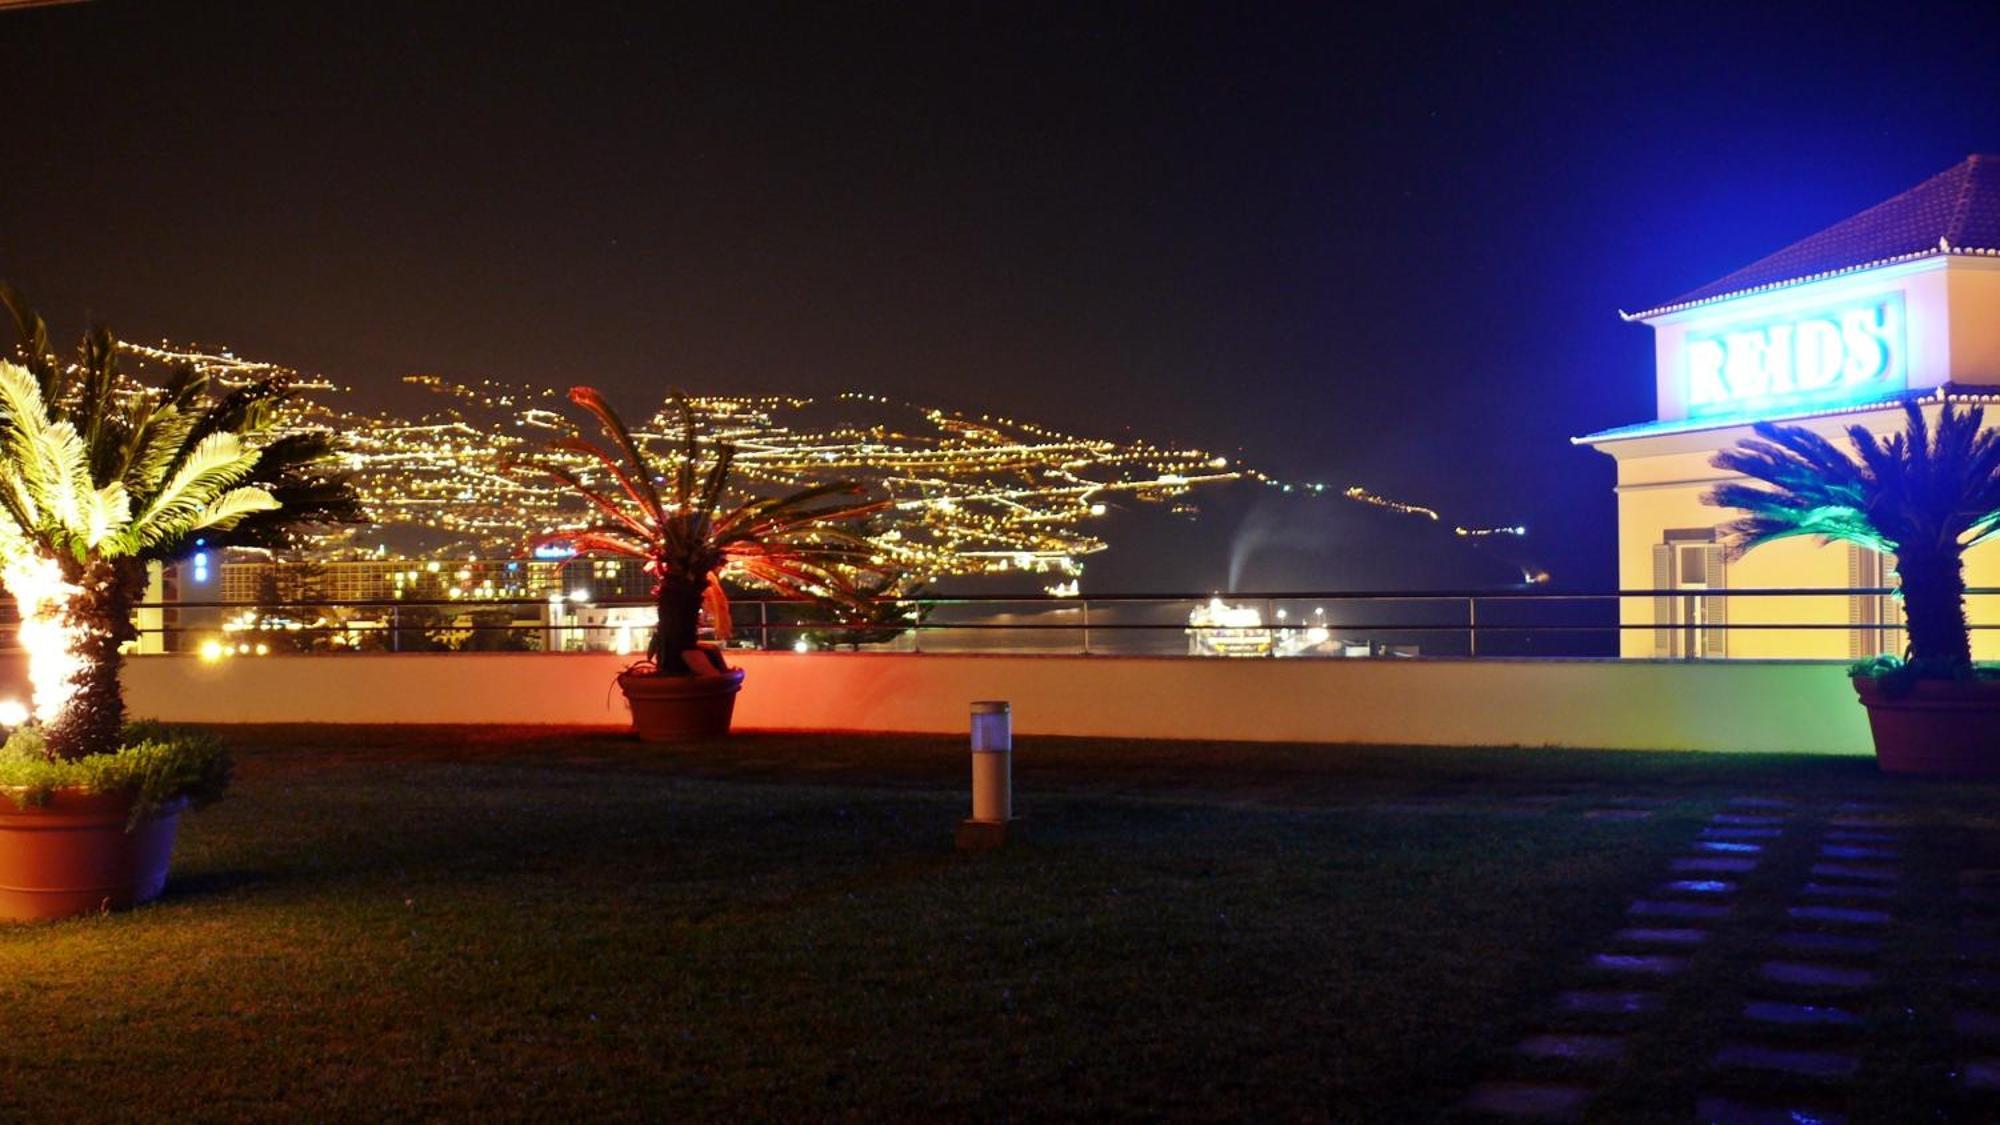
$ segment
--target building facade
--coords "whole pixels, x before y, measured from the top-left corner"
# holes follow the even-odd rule
[[[1657,416],[1650,421],[1575,438],[1616,461],[1619,588],[1657,592],[1621,605],[1621,655],[1640,658],[1852,658],[1902,650],[1899,607],[1892,597],[1848,591],[1895,586],[1894,562],[1855,547],[1790,538],[1730,560],[1716,540],[1734,513],[1703,504],[1702,495],[1727,475],[1709,464],[1714,455],[1750,436],[1754,421],[1777,421],[1809,427],[1845,447],[1851,425],[1886,435],[1905,427],[1905,403],[1913,401],[1933,417],[1948,403],[1986,406],[2000,422],[2000,156],[1974,156],[1903,193],[1671,302],[1625,316],[1654,330]],[[1985,544],[1967,553],[1966,581],[1973,588],[2000,586],[2000,547]],[[1973,596],[1968,607],[1974,623],[2000,623],[2000,597]],[[1826,589],[1825,596],[1724,596],[1723,590]],[[2000,659],[2000,633],[1974,632],[1977,658]]]

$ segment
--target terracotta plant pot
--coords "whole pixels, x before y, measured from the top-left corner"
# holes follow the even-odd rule
[[[671,675],[624,673],[617,680],[629,703],[636,732],[643,741],[669,743],[721,737],[729,733],[735,700],[744,678],[743,669],[732,669],[717,675]]]
[[[184,799],[168,802],[127,832],[134,797],[130,793],[88,794],[73,790],[56,790],[44,805],[19,808],[10,796],[0,795],[0,922],[45,921],[128,907],[152,900],[162,893]]]
[[[1916,680],[1906,694],[1886,694],[1879,679],[1857,675],[1852,682],[1869,715],[1879,767],[1885,773],[1960,779],[2000,778],[2000,681]]]

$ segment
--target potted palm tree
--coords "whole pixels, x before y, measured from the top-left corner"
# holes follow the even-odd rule
[[[2000,531],[2000,431],[1984,429],[1982,409],[1944,406],[1933,426],[1916,402],[1908,402],[1905,431],[1882,439],[1858,425],[1847,430],[1852,454],[1805,428],[1759,423],[1752,438],[1715,456],[1712,464],[1755,481],[1718,484],[1704,501],[1744,513],[1724,528],[1725,543],[1737,554],[1767,542],[1801,535],[1846,542],[1893,557],[1907,626],[1908,650],[1902,657],[1882,657],[1855,667],[1853,685],[1869,713],[1879,765],[1885,772],[1953,776],[2000,776],[2000,679],[1973,664],[1964,600],[1963,556],[1967,549]]]
[[[50,348],[45,324],[2,284],[0,294],[20,329],[22,364],[0,361],[0,579],[18,604],[31,689],[29,713],[0,749],[0,787],[13,801],[0,802],[0,920],[37,920],[144,902],[161,893],[180,811],[218,797],[228,780],[229,760],[213,739],[143,724],[128,726],[120,678],[123,646],[137,638],[132,611],[145,589],[149,562],[179,559],[197,547],[278,544],[302,524],[358,519],[356,500],[345,479],[327,470],[333,447],[326,433],[281,433],[276,410],[291,392],[277,379],[218,390],[193,366],[177,366],[159,386],[140,383],[119,371],[120,345],[101,327],[86,334],[74,363],[61,360]]]
[[[727,734],[744,670],[729,667],[721,646],[699,643],[700,619],[705,609],[716,640],[727,643],[732,627],[723,578],[745,580],[791,596],[849,605],[859,602],[854,577],[875,570],[877,550],[850,525],[885,505],[850,499],[863,491],[851,481],[825,484],[723,508],[737,451],[727,443],[704,441],[702,419],[681,394],[672,398],[681,431],[678,454],[657,463],[648,457],[621,418],[593,387],[575,387],[568,396],[594,418],[610,449],[577,432],[551,443],[550,451],[584,461],[580,469],[547,458],[531,466],[568,486],[587,503],[592,523],[543,536],[539,544],[564,543],[579,554],[600,553],[640,559],[653,581],[658,620],[644,659],[618,677],[640,738],[665,743]]]

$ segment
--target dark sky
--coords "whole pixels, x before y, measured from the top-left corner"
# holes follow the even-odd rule
[[[1610,462],[1565,439],[1651,413],[1650,333],[1615,314],[1687,290],[2000,142],[1999,5],[1933,6],[1442,5],[813,5],[809,6],[98,2],[0,15],[1,275],[27,290],[67,334],[93,314],[128,336],[219,343],[382,391],[414,370],[560,384],[589,380],[625,397],[663,390],[824,392],[860,388],[1114,436],[1125,431],[1233,452],[1284,476],[1368,486],[1444,507],[1452,519],[1533,524],[1566,586],[1610,581]]]

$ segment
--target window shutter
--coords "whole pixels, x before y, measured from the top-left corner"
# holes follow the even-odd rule
[[[1904,654],[1906,646],[1902,597],[1892,594],[1879,596],[1877,615],[1882,623],[1897,626],[1879,633],[1876,647],[1870,653]],[[1900,575],[1896,571],[1896,563],[1894,555],[1875,555],[1877,570],[1875,586],[1900,588]]]
[[[1726,658],[1728,646],[1728,599],[1726,595],[1704,597],[1705,627],[1702,631],[1702,656],[1706,658]],[[1727,585],[1723,547],[1707,546],[1702,549],[1707,587],[1714,590],[1725,590]]]
[[[1675,598],[1668,592],[1673,586],[1673,545],[1662,543],[1653,546],[1653,590],[1662,592],[1653,597],[1654,643],[1656,657],[1671,658],[1674,654],[1674,638]]]
[[[1879,634],[1872,627],[1879,608],[1879,597],[1851,592],[1848,598],[1848,621],[1859,628],[1849,631],[1850,658],[1861,659],[1871,655],[1879,641]],[[1850,591],[1865,589],[1878,585],[1870,572],[1876,557],[1873,553],[1853,544],[1848,544],[1848,584]]]

